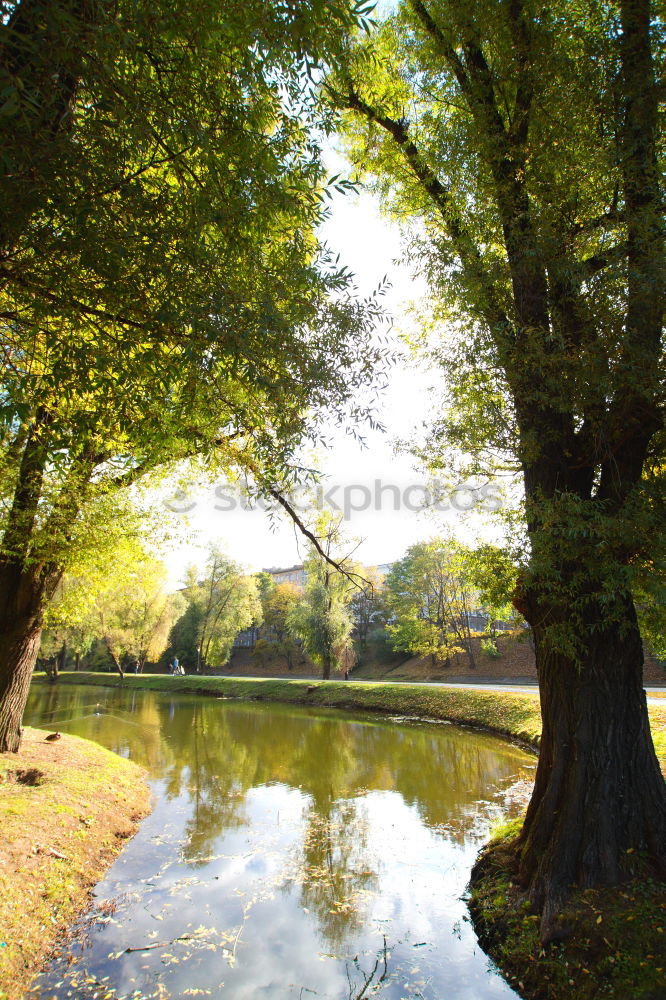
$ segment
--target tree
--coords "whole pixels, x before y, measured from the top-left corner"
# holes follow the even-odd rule
[[[228,659],[234,640],[239,632],[261,619],[261,607],[256,579],[245,575],[241,567],[227,557],[218,548],[212,547],[206,565],[206,574],[200,582],[196,578],[196,570],[191,570],[185,593],[188,604],[187,610],[171,631],[170,644],[186,663],[196,665],[196,671],[205,670],[212,662],[225,663]]]
[[[354,622],[354,632],[359,651],[363,656],[367,651],[369,633],[385,625],[384,592],[385,576],[375,566],[363,570],[363,575],[367,579],[367,583],[353,593],[350,604]]]
[[[301,591],[294,584],[286,582],[274,585],[262,600],[262,636],[268,639],[269,644],[268,648],[277,655],[285,658],[288,670],[293,670],[295,657],[299,654],[300,650],[290,627],[290,617],[301,599]]]
[[[272,490],[301,474],[293,455],[302,436],[314,434],[324,409],[359,411],[354,399],[381,354],[368,341],[377,305],[354,299],[350,275],[317,240],[315,231],[324,214],[325,183],[314,127],[325,126],[312,98],[311,67],[334,55],[343,29],[362,17],[362,6],[310,1],[299,11],[254,0],[231,8],[212,0],[94,3],[25,1],[9,5],[0,25],[2,180],[0,184],[0,340],[5,364],[0,396],[0,511],[0,750],[15,750],[45,610],[81,542],[99,528],[98,514],[140,478],[193,455],[203,455],[207,471],[244,471]]]
[[[333,103],[345,109],[356,161],[375,177],[390,209],[403,220],[420,219],[409,244],[410,257],[424,268],[439,303],[437,316],[454,319],[437,352],[449,379],[448,402],[465,400],[466,412],[443,411],[436,430],[444,453],[461,447],[471,471],[486,472],[489,451],[514,461],[524,486],[527,539],[515,602],[534,630],[543,730],[535,788],[515,850],[516,878],[541,916],[542,938],[548,941],[570,887],[615,884],[624,877],[627,851],[643,851],[660,877],[666,873],[666,791],[653,748],[642,686],[641,641],[631,592],[634,562],[649,550],[664,492],[652,472],[663,460],[663,197],[659,186],[662,143],[657,114],[663,58],[662,25],[650,0],[574,5],[559,0],[544,7],[529,0],[458,3],[448,0],[403,0],[372,37],[352,40],[347,68],[326,84]]]
[[[517,566],[506,550],[491,544],[483,544],[470,551],[469,568],[469,577],[472,584],[477,590],[479,603],[487,617],[487,628],[491,643],[495,643],[497,639],[497,623],[518,619],[517,613],[511,604],[517,581]]]
[[[52,681],[57,681],[61,670],[65,669],[68,652],[68,637],[60,635],[45,629],[42,633],[39,651],[36,664],[41,665]]]
[[[166,650],[162,657],[162,662],[172,662],[174,656],[178,658],[179,662],[191,668],[200,665],[199,656],[199,636],[202,611],[198,603],[191,601],[187,605],[180,617],[175,621],[170,631]]]
[[[63,651],[62,660],[68,647],[79,656],[88,650],[96,638],[103,644],[121,678],[124,674],[124,664],[128,658],[138,662],[140,672],[148,658],[157,659],[164,648],[171,624],[182,608],[182,597],[165,592],[167,569],[139,540],[124,538],[115,547],[111,558],[105,552],[99,553],[99,558],[79,564],[76,571],[65,575],[61,581],[55,596],[45,613],[45,627],[49,643],[61,642]]]
[[[478,594],[471,581],[471,551],[452,539],[436,538],[429,542],[417,543],[409,548],[404,558],[393,565],[387,577],[387,606],[393,622],[387,627],[395,648],[407,651],[420,656],[430,656],[433,664],[444,661],[448,664],[452,655],[465,651],[472,669],[476,667],[469,618],[477,603]]]
[[[332,669],[346,673],[353,665],[352,633],[354,624],[350,603],[357,585],[352,574],[358,577],[355,566],[348,556],[340,557],[338,551],[342,545],[341,518],[337,521],[327,512],[323,512],[318,521],[315,531],[320,542],[321,554],[311,543],[309,555],[305,562],[306,582],[303,598],[292,610],[288,619],[289,629],[302,640],[305,651],[322,670],[322,679],[330,679]],[[333,560],[340,568],[336,569],[325,557]]]
[[[171,624],[182,608],[182,597],[165,592],[166,567],[151,557],[143,556],[116,566],[112,577],[97,596],[92,610],[97,632],[121,676],[124,672],[123,663],[129,660],[138,664],[138,673],[142,672],[146,661],[158,659],[165,647]]]
[[[78,581],[72,575],[65,575],[60,582],[53,599],[46,611],[44,619],[44,629],[41,635],[38,659],[44,658],[49,659],[57,648],[60,652],[61,668],[65,669],[67,653],[69,649],[74,653],[77,670],[82,655],[89,651],[95,639],[95,634],[91,627],[90,601],[92,595],[79,585]]]

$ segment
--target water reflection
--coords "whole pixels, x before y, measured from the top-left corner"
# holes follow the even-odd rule
[[[516,748],[486,736],[446,726],[395,725],[383,720],[152,693],[65,687],[43,687],[32,692],[27,721],[86,736],[143,764],[150,771],[157,807],[98,888],[99,901],[115,900],[116,909],[95,921],[84,947],[76,946],[71,966],[64,955],[36,984],[38,997],[164,997],[227,995],[237,1000],[248,996],[357,998],[377,962],[377,971],[364,996],[374,987],[383,998],[493,998],[513,995],[477,947],[460,899],[473,857],[509,786],[531,774],[534,760]]]

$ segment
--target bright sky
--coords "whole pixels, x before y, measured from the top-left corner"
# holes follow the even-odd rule
[[[341,430],[330,428],[331,448],[320,453],[318,464],[327,477],[325,488],[339,507],[362,507],[367,510],[348,510],[345,526],[350,537],[364,539],[354,556],[368,566],[400,559],[409,545],[450,527],[461,537],[470,537],[470,519],[455,512],[439,515],[439,521],[416,511],[424,499],[419,484],[426,485],[425,473],[414,468],[414,458],[394,452],[394,440],[408,438],[428,419],[437,397],[429,389],[438,382],[438,372],[421,369],[407,359],[390,371],[389,383],[380,400],[379,418],[387,430],[383,433],[364,428],[365,447]],[[173,527],[181,526],[189,535],[166,555],[171,585],[177,586],[188,563],[204,564],[208,544],[220,544],[229,555],[251,571],[269,567],[288,566],[301,561],[307,548],[289,521],[271,521],[263,510],[220,510],[229,505],[216,497],[215,485],[190,497],[197,504],[187,515],[169,514]],[[386,274],[392,286],[384,301],[394,320],[394,340],[399,344],[399,333],[414,321],[406,315],[409,303],[426,294],[425,282],[412,276],[406,266],[400,263],[400,236],[397,227],[381,216],[377,198],[367,191],[357,195],[336,195],[322,235],[353,273],[361,296],[374,290]],[[399,511],[395,509],[396,494],[391,485],[400,491]]]

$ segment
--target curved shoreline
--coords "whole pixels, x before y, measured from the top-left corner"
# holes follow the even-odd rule
[[[406,715],[426,721],[446,721],[480,729],[517,742],[530,751],[538,751],[541,726],[538,693],[511,693],[445,688],[441,686],[428,687],[406,683],[400,685],[369,681],[356,681],[248,678],[240,679],[200,675],[173,677],[165,675],[126,675],[124,681],[112,674],[69,672],[61,674],[58,683],[154,691],[200,696],[279,703],[331,709],[367,711],[385,715]],[[43,678],[35,678],[33,685],[51,687],[50,682]],[[501,718],[498,718],[498,699],[501,705]]]
[[[127,675],[122,683],[118,676],[106,673],[68,672],[60,675],[59,683],[155,691],[244,700],[276,702],[313,707],[368,711],[386,715],[409,715],[427,721],[446,721],[483,730],[515,742],[532,752],[538,752],[541,730],[541,721],[538,690],[523,693],[493,690],[404,683],[385,684],[373,681],[320,681],[298,679],[234,678],[200,675],[172,676],[156,674]],[[666,698],[662,704],[649,704],[648,709],[654,744],[662,770],[666,775]],[[48,679],[37,677],[32,684],[50,687]]]
[[[48,731],[26,728],[19,753],[0,754],[0,819],[3,835],[0,851],[0,999],[20,1000],[36,973],[58,945],[62,943],[75,919],[90,907],[91,892],[123,848],[124,841],[135,834],[140,820],[150,811],[150,793],[143,768],[90,741],[66,735],[53,742],[46,741]]]

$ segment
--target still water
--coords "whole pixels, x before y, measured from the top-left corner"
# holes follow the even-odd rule
[[[31,997],[86,1000],[200,997],[351,1000],[375,995],[387,1000],[487,1000],[515,996],[478,946],[462,898],[476,852],[494,819],[533,775],[534,759],[517,748],[492,737],[447,725],[434,725],[160,693],[67,686],[33,691],[25,722],[90,738],[148,768],[156,807],[97,888],[95,913],[80,925],[76,940],[37,980]]]

